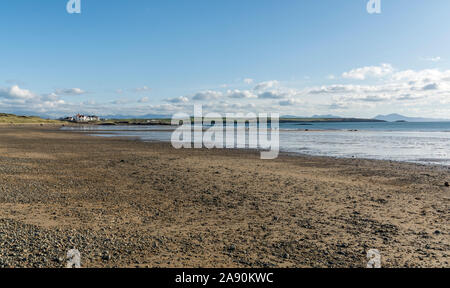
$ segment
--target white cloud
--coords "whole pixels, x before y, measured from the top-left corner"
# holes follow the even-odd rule
[[[212,100],[221,98],[223,95],[221,92],[212,90],[209,90],[201,92],[195,94],[192,99],[197,101]]]
[[[332,85],[330,86],[324,86],[317,88],[313,88],[308,92],[311,94],[334,94],[345,93],[354,92],[362,88],[360,87],[362,86],[350,85]]]
[[[270,81],[262,82],[257,84],[254,89],[255,90],[262,90],[271,88],[275,87],[279,85],[279,82],[276,80],[272,80]]]
[[[333,104],[325,105],[324,104],[324,108],[327,110],[344,110],[348,109],[348,106],[346,104],[342,103],[331,103]]]
[[[331,110],[337,113],[346,113],[341,116],[363,116],[372,117],[377,114],[392,112],[417,114],[424,111],[422,116],[433,117],[440,117],[446,112],[450,116],[450,70],[429,69],[421,70],[398,70],[389,65],[389,73],[376,70],[369,72],[371,69],[358,68],[346,73],[354,75],[354,82],[349,77],[344,84],[334,83],[330,85],[305,87],[301,89],[283,86],[277,81],[268,81],[259,83],[252,89],[243,90],[231,89],[225,91],[221,89],[201,91],[192,95],[160,100],[164,104],[148,105],[149,97],[142,97],[139,101],[133,100],[121,99],[111,102],[100,103],[91,101],[79,103],[66,102],[59,98],[70,93],[74,94],[78,91],[65,91],[65,94],[58,90],[53,93],[39,94],[15,85],[7,88],[0,88],[0,110],[16,112],[29,111],[61,116],[70,115],[77,112],[102,115],[117,114],[137,115],[152,114],[170,115],[179,112],[191,113],[192,108],[189,102],[191,99],[204,104],[205,110],[217,112],[278,112],[282,115],[296,115],[329,114]],[[375,77],[372,75],[385,75],[372,84],[361,85],[359,79],[367,77]],[[432,113],[433,109],[439,109],[439,115]],[[359,73],[364,76],[355,76]]]
[[[279,105],[282,106],[291,106],[296,105],[304,103],[303,102],[297,99],[289,98],[291,99],[287,99],[279,101]]]
[[[149,102],[149,97],[143,97],[137,101],[139,102],[137,103],[145,103]]]
[[[55,94],[63,96],[68,96],[81,95],[86,93],[87,92],[79,88],[68,88],[66,89],[59,89],[54,92]]]
[[[391,96],[384,94],[380,95],[347,95],[334,98],[336,100],[341,103],[358,102],[383,102],[391,100],[392,98]]]
[[[36,97],[37,96],[30,91],[25,89],[21,89],[18,85],[14,85],[13,87],[0,89],[0,97],[4,98],[15,99],[31,99]]]
[[[139,87],[134,89],[134,92],[139,93],[143,93],[151,91],[151,87],[150,89],[148,86],[142,86],[144,87]]]
[[[3,111],[13,113],[33,114],[54,109],[58,109],[62,105],[66,105],[65,101],[59,99],[59,95],[52,93],[40,95],[33,92],[29,90],[21,88],[17,85],[15,85],[9,88],[0,88],[0,109]]]
[[[261,99],[281,99],[285,97],[287,95],[279,91],[275,91],[275,90],[273,91],[269,91],[263,92],[259,94],[258,93],[258,98]]]
[[[421,59],[423,60],[433,62],[439,62],[443,59],[442,58],[438,56],[436,57],[427,57]]]
[[[227,107],[229,107],[233,109],[236,109],[242,111],[249,110],[256,108],[256,105],[253,103],[234,103],[230,105],[227,105]]]
[[[227,96],[230,98],[239,99],[254,98],[258,97],[251,91],[247,90],[228,90],[227,92]]]
[[[92,106],[98,104],[93,100],[86,100],[88,101],[84,101],[83,104],[88,106]]]
[[[111,104],[116,105],[123,105],[128,103],[131,102],[127,99],[121,98],[123,99],[117,99],[113,101],[110,102]]]
[[[60,96],[54,93],[49,93],[51,94],[44,94],[42,97],[47,100],[54,101],[55,101],[60,99]]]
[[[189,102],[189,99],[186,97],[181,96],[179,97],[168,99],[165,101],[172,103],[185,103]]]
[[[406,70],[400,71],[392,75],[392,80],[397,81],[405,81],[417,83],[425,83],[443,81],[448,81],[445,79],[450,79],[450,70],[443,71],[436,69],[427,69],[418,71],[412,70]]]
[[[249,85],[253,83],[254,81],[255,80],[250,78],[246,78],[242,81],[244,81],[244,83]]]
[[[356,115],[362,111],[365,115],[371,113],[378,114],[388,111],[394,112],[413,113],[419,113],[416,111],[426,111],[440,107],[441,111],[447,109],[448,116],[450,113],[450,70],[429,69],[421,70],[405,70],[397,71],[389,68],[388,70],[393,72],[387,73],[373,85],[342,84],[308,88],[308,95],[314,95],[315,107],[323,107],[323,109],[330,109],[342,111]],[[366,77],[368,77],[367,69],[356,69],[353,71],[360,71]],[[331,104],[323,105],[325,101],[330,101]],[[356,77],[355,75],[354,79],[361,79],[364,77]],[[427,117],[437,117],[432,114]],[[379,73],[376,75],[381,75],[384,73]],[[425,112],[421,116],[426,116]]]
[[[348,72],[344,72],[342,75],[343,78],[359,80],[364,80],[368,78],[380,78],[393,73],[394,70],[391,64],[382,64],[379,66],[370,66],[354,69]]]
[[[437,90],[438,88],[438,84],[434,83],[430,83],[432,84],[425,85],[422,89],[426,91],[431,90]]]

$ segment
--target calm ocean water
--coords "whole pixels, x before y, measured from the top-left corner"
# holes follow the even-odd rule
[[[280,150],[284,152],[291,152],[312,155],[350,158],[352,157],[361,158],[390,160],[450,166],[450,122],[402,123],[381,122],[379,123],[280,123]],[[136,137],[146,141],[169,141],[174,128],[169,126],[85,126],[81,127],[66,127],[62,129],[77,130],[87,132],[92,131],[92,135],[107,137],[118,136]]]

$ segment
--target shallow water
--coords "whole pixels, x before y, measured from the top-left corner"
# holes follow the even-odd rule
[[[280,123],[280,150],[284,152],[290,152],[321,156],[391,160],[450,166],[450,122],[420,123],[394,123],[387,122],[383,123]],[[92,131],[91,135],[107,137],[118,136],[136,137],[146,141],[170,141],[174,127],[166,126],[84,126],[82,127],[66,127],[62,129],[88,132]]]

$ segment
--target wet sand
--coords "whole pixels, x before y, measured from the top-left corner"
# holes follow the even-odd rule
[[[64,267],[66,251],[74,247],[81,251],[82,267],[366,267],[368,249],[380,250],[383,267],[450,267],[449,207],[450,189],[443,184],[450,179],[450,168],[435,167],[385,161],[282,155],[277,160],[259,160],[259,153],[239,150],[176,150],[166,143],[148,143],[126,139],[93,137],[74,132],[60,131],[51,126],[1,125],[0,130],[0,267]]]

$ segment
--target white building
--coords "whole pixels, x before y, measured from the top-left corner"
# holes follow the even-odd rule
[[[99,121],[100,119],[100,117],[96,116],[89,116],[78,114],[73,117],[73,121],[78,122],[82,122]]]

